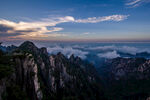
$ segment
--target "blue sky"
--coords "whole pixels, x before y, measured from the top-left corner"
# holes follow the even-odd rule
[[[0,0],[0,39],[3,40],[56,40],[73,41],[71,40],[78,41],[90,41],[88,40],[95,41],[119,41],[123,40],[127,41],[131,40],[150,41],[150,0]]]

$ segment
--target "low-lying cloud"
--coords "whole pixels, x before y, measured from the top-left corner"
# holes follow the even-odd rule
[[[54,46],[56,47],[48,47],[47,49],[50,54],[58,54],[56,53],[60,52],[69,58],[73,53],[75,55],[73,56],[78,56],[83,59],[85,59],[87,54],[89,53],[78,49],[74,49],[71,47],[63,47],[65,48],[58,46]]]
[[[119,53],[118,55],[116,51],[111,51],[113,52],[108,52],[100,54],[98,54],[98,57],[103,58],[111,59],[115,58],[120,57]]]
[[[149,54],[150,50],[146,49],[147,48],[143,49],[142,49],[130,46],[118,46],[112,45],[110,46],[104,46],[90,47],[86,49],[90,50],[94,50],[105,51],[116,51],[124,53],[133,54],[131,55],[136,55],[137,53],[148,52]]]

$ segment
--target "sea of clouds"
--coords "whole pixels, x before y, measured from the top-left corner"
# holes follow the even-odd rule
[[[123,57],[122,54],[128,54],[134,56],[136,56],[137,53],[144,53],[142,52],[150,53],[150,47],[144,48],[146,47],[139,48],[141,47],[127,46],[123,46],[125,45],[119,46],[113,45],[101,46],[79,45],[70,45],[64,46],[66,45],[61,46],[59,45],[55,45],[57,46],[48,47],[47,49],[50,54],[57,54],[59,52],[63,53],[63,54],[69,58],[73,53],[76,56],[78,56],[82,58],[83,59],[88,59],[89,54],[90,55],[94,55],[100,58],[112,59],[115,58],[119,57]],[[126,56],[129,57],[131,56]]]
[[[47,49],[50,54],[58,54],[56,53],[60,52],[69,58],[73,53],[75,55],[73,56],[78,56],[83,59],[85,59],[87,54],[90,52],[83,51],[78,49],[75,49],[71,47],[66,47],[56,46],[54,47],[48,47]]]
[[[141,57],[150,58],[150,43],[142,43],[144,44],[138,43],[127,43],[129,44],[123,43],[67,43],[47,42],[49,43],[42,42],[38,42],[34,44],[40,48],[42,47],[46,47],[48,51],[49,54],[58,54],[56,53],[60,52],[65,55],[65,56],[69,58],[73,53],[75,55],[73,56],[78,56],[83,59],[91,60],[104,59],[111,59],[119,57],[126,57],[124,58],[136,57],[138,53],[138,58],[141,52],[144,56]],[[3,44],[5,46],[9,46],[4,44]],[[148,56],[145,56],[146,55]]]
[[[106,51],[113,50],[111,51],[116,51],[124,53],[133,54],[131,55],[136,55],[138,53],[146,52],[150,53],[150,49],[146,48],[142,48],[142,49],[134,47],[128,46],[117,46],[111,45],[113,46],[102,46],[92,47],[91,49],[91,47],[87,49],[92,50],[97,50]]]
[[[111,59],[115,58],[120,57],[119,53],[118,55],[116,51],[111,51],[113,52],[109,52],[98,54],[98,57],[103,58]]]

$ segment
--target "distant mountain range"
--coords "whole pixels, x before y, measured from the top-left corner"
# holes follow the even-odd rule
[[[145,100],[149,100],[150,94],[150,90],[149,86],[150,82],[150,60],[143,58],[123,58],[119,57],[114,59],[109,59],[104,62],[102,66],[96,67],[92,64],[87,61],[81,59],[80,57],[72,55],[68,58],[60,52],[55,55],[48,53],[46,47],[39,48],[35,46],[31,41],[27,41],[19,46],[10,46],[8,47],[0,46],[0,100]]]
[[[98,70],[100,77],[101,75],[101,80],[103,80],[105,89],[104,89],[107,96],[110,100],[114,99],[112,100],[148,100],[150,99],[146,99],[150,96],[150,90],[149,86],[150,82],[150,60],[143,58],[114,58],[116,59],[107,60],[104,65],[99,68],[96,69]]]

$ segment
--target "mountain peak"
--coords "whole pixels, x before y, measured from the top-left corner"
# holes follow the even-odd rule
[[[59,53],[58,51],[57,56],[61,57],[64,57],[64,55],[60,52]]]
[[[27,41],[23,42],[20,46],[20,47],[25,46],[35,46],[33,42],[29,41]]]
[[[69,59],[71,59],[69,60],[73,62],[75,58],[74,55],[75,54],[72,54]]]
[[[40,50],[39,48],[35,46],[35,44],[29,41],[26,41],[20,45],[19,48],[21,50],[32,53],[33,54],[39,54]]]
[[[42,47],[41,49],[40,47],[40,51],[44,54],[48,55],[47,48],[46,47]]]

